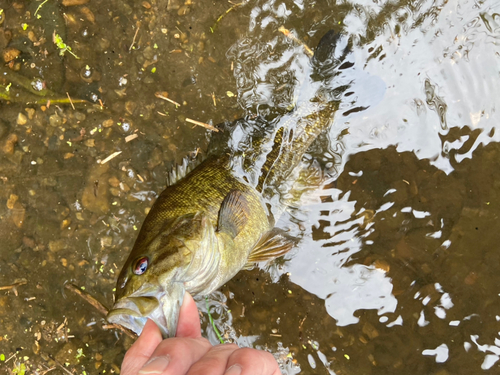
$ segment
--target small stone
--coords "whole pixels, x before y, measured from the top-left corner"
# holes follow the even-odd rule
[[[22,113],[19,113],[16,121],[17,123],[17,125],[25,125],[27,122],[27,116]]]
[[[149,2],[145,1],[144,2],[143,0],[142,5],[145,9],[149,9],[151,8],[151,4]]]
[[[86,115],[83,113],[79,112],[75,112],[74,115],[75,119],[78,121],[84,121],[86,119]]]
[[[120,186],[120,182],[118,178],[115,176],[111,176],[113,177],[110,177],[108,181],[110,185],[111,186],[116,188]]]
[[[14,148],[18,141],[18,139],[17,135],[13,133],[8,136],[3,148],[4,153],[9,154],[13,154],[14,152]]]
[[[17,201],[18,201],[19,197],[17,195],[13,194],[12,193],[7,201],[7,208],[11,210],[14,209],[14,206]]]
[[[62,266],[67,267],[68,263],[67,259],[66,258],[62,258],[60,259]]]
[[[80,9],[81,14],[82,13],[86,20],[93,24],[94,22],[95,24],[95,17],[92,11],[87,7],[83,7],[81,8]]]
[[[16,59],[21,53],[21,51],[13,47],[8,47],[10,48],[5,48],[2,53],[3,58],[6,63],[8,63]]]
[[[89,139],[85,140],[84,144],[88,147],[94,147],[95,145],[95,140],[93,139]]]
[[[126,192],[130,191],[130,187],[125,183],[120,183],[120,189],[125,192]]]
[[[104,236],[102,237],[101,238],[101,246],[102,248],[106,247],[110,247],[112,244],[112,237],[110,236]]]
[[[25,108],[25,110],[27,114],[29,119],[32,120],[34,117],[36,112],[35,109],[31,108]]]
[[[64,154],[63,158],[66,160],[71,158],[75,156],[73,153],[67,153],[65,154]]]
[[[103,125],[103,127],[107,128],[113,126],[114,122],[112,119],[107,119],[109,120],[105,120],[102,125]]]
[[[61,223],[61,230],[68,228],[71,223],[71,220],[69,219],[64,219]]]
[[[95,356],[95,360],[97,361],[101,361],[103,357],[102,356],[100,353],[96,353]]]
[[[67,242],[63,239],[59,239],[57,240],[49,241],[49,250],[54,253],[58,252],[67,248]]]
[[[33,31],[29,31],[28,34],[28,38],[31,42],[36,43],[34,42],[38,42],[38,40],[34,32]]]
[[[110,188],[110,192],[112,196],[117,197],[121,196],[120,195],[120,190],[117,188],[112,188],[114,187]]]
[[[57,113],[55,114],[50,116],[49,119],[49,124],[54,127],[59,127],[63,124],[63,120]]]

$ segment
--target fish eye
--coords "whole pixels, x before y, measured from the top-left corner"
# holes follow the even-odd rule
[[[141,257],[143,258],[139,258],[136,262],[133,271],[136,275],[141,275],[145,273],[147,269],[148,265],[148,258],[146,257]]]

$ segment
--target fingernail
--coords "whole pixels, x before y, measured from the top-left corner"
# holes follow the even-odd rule
[[[139,374],[149,375],[152,374],[162,374],[165,370],[169,364],[170,360],[169,356],[163,356],[159,357],[153,358],[146,363],[139,372]]]
[[[240,375],[242,371],[242,369],[240,365],[236,364],[227,369],[224,375]]]

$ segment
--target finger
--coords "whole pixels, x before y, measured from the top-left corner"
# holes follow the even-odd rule
[[[153,321],[148,319],[140,336],[127,352],[123,360],[121,374],[124,375],[136,375],[138,370],[147,362],[156,348],[162,340],[161,332]]]
[[[225,344],[212,347],[199,361],[193,364],[186,375],[220,375],[224,373],[226,369],[228,360],[231,354],[240,348],[234,344]]]
[[[197,307],[195,302],[190,294],[186,291],[184,298],[180,311],[176,335],[178,337],[184,337],[197,338],[201,337],[201,330],[200,319]]]
[[[151,356],[151,358],[138,373],[140,375],[160,375],[176,375],[185,374],[191,366],[207,353],[212,346],[207,339],[201,338],[170,338],[161,342]]]
[[[278,364],[273,355],[265,351],[248,348],[242,348],[233,352],[228,359],[227,369],[224,375],[282,375],[278,365]]]

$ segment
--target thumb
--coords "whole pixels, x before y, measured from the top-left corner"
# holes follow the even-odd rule
[[[191,295],[187,292],[185,292],[184,299],[180,311],[176,335],[176,337],[199,338],[201,337],[201,325],[198,310],[196,304]]]
[[[148,319],[141,334],[137,340],[126,353],[122,364],[121,373],[123,375],[135,375],[140,368],[147,362],[154,351],[162,340],[162,337],[160,331],[154,322]]]

